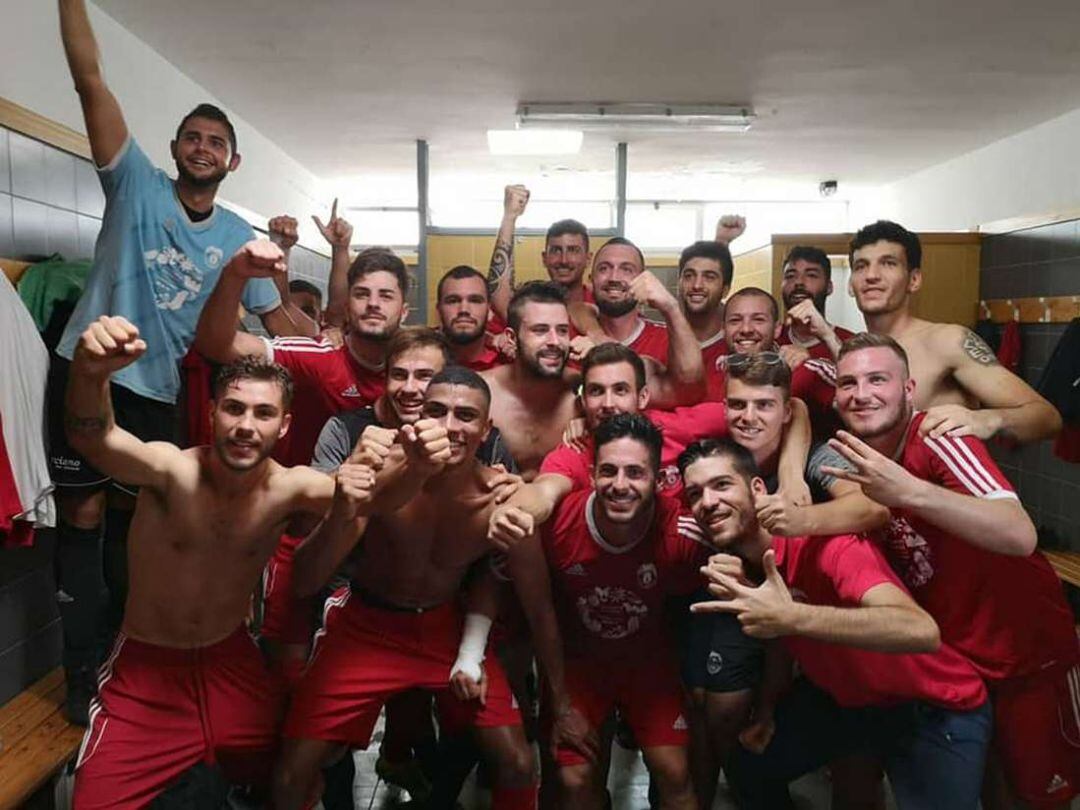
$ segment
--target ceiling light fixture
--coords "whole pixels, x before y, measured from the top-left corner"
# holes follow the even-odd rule
[[[577,129],[626,129],[643,131],[676,132],[689,130],[723,132],[743,132],[749,129],[756,116],[751,108],[737,105],[702,104],[626,103],[570,103],[524,102],[519,104],[517,111],[518,126],[523,128],[542,127],[571,127]]]
[[[536,156],[543,155],[575,154],[580,151],[583,139],[583,132],[579,130],[563,129],[531,129],[527,130],[487,130],[489,152],[494,155]]]

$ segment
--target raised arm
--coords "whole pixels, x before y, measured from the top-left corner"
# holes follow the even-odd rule
[[[662,314],[668,327],[668,344],[667,367],[663,368],[650,363],[652,370],[648,383],[653,407],[666,408],[695,404],[705,397],[704,366],[699,342],[675,298],[650,271],[644,271],[631,282],[630,291],[639,303],[656,309]]]
[[[805,480],[805,469],[811,443],[812,432],[808,408],[802,400],[796,397],[790,400],[792,417],[782,436],[777,471],[778,475],[779,491],[787,496],[797,505],[809,505],[811,501],[809,488]]]
[[[524,213],[531,193],[522,185],[507,185],[504,191],[504,213],[496,237],[487,277],[487,283],[491,308],[505,323],[510,299],[513,295],[514,281],[514,266],[513,257],[515,232],[517,219]]]
[[[80,338],[71,364],[65,402],[65,432],[71,446],[104,474],[129,484],[161,491],[165,488],[169,469],[181,460],[183,453],[175,446],[165,442],[145,442],[116,425],[109,388],[111,374],[135,361],[146,351],[146,344],[139,336],[138,329],[122,317],[101,316],[97,321],[92,322]]]
[[[329,222],[324,225],[320,218],[313,215],[312,219],[331,247],[331,269],[328,286],[328,297],[325,315],[327,325],[343,328],[347,323],[348,281],[348,272],[351,262],[350,247],[353,236],[353,226],[345,219],[337,215],[338,201],[335,197],[332,207]]]
[[[711,581],[710,590],[723,597],[722,601],[697,603],[691,607],[696,612],[727,612],[737,615],[745,632],[752,637],[771,638],[793,635],[880,652],[895,653],[934,652],[940,645],[939,629],[933,619],[896,585],[884,581],[865,590],[857,607],[837,607],[795,602],[777,569],[774,551],[765,552],[762,562],[766,580],[758,587],[749,586],[722,572],[709,568],[705,573]]]
[[[715,240],[723,244],[728,245],[737,238],[743,234],[746,228],[746,221],[745,217],[738,215],[723,215],[718,220],[715,233]]]
[[[504,551],[533,534],[536,528],[548,520],[560,501],[571,491],[572,483],[566,476],[546,472],[529,483],[521,486],[506,503],[496,507],[491,516],[489,526],[489,540]]]
[[[972,331],[962,326],[946,325],[935,338],[935,346],[952,365],[954,377],[964,390],[981,404],[981,409],[972,410],[959,405],[931,406],[920,428],[921,432],[936,437],[946,434],[956,437],[972,435],[984,440],[999,435],[1025,443],[1054,437],[1061,431],[1062,420],[1058,411],[1025,382],[1000,364],[988,345]]]
[[[1011,493],[1002,493],[1001,497],[978,497],[954,491],[917,477],[897,463],[845,431],[839,431],[829,444],[851,464],[854,470],[824,467],[823,471],[859,485],[867,496],[889,508],[902,508],[980,548],[1002,554],[1026,556],[1035,550],[1037,539],[1035,527],[1018,499]]]
[[[282,305],[260,316],[263,325],[272,336],[318,337],[321,326],[291,301],[288,273],[276,273],[273,277]],[[298,221],[287,214],[270,218],[267,228],[269,239],[281,248],[286,266],[288,266],[292,249],[298,241]]]
[[[246,355],[266,356],[266,346],[261,338],[240,331],[237,327],[239,310],[245,284],[252,278],[269,277],[286,272],[285,258],[281,248],[264,238],[246,243],[225,266],[200,315],[195,338],[195,348],[206,357],[220,363],[227,363]]]
[[[829,501],[801,506],[794,504],[789,497],[782,493],[757,497],[755,503],[759,522],[774,535],[791,536],[818,535],[830,535],[865,532],[884,528],[888,523],[890,515],[888,508],[867,497],[858,485],[845,481],[836,480],[827,489],[831,497]]]
[[[128,130],[120,105],[104,80],[98,47],[84,0],[60,0],[59,7],[61,36],[71,75],[80,99],[94,163],[100,167],[107,166],[116,156],[128,138]]]

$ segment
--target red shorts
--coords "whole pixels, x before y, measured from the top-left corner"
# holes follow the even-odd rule
[[[1028,676],[989,683],[994,709],[994,747],[1001,759],[1007,780],[1017,797],[1034,806],[1061,804],[1080,794],[1080,663],[1058,665]]]
[[[224,640],[207,647],[192,649],[162,648],[119,635],[111,654],[99,673],[99,695],[91,705],[89,725],[77,758],[74,808],[132,808],[145,806],[189,768],[200,762],[219,765],[231,782],[260,785],[268,782],[277,748],[285,700],[284,685],[269,672],[256,645],[244,629],[240,629]]]
[[[673,656],[656,656],[652,661],[589,661],[581,659],[567,659],[565,665],[566,686],[572,705],[582,713],[592,728],[599,730],[616,706],[633,732],[635,739],[642,748],[673,745],[685,747],[688,743],[687,719],[684,710],[684,698],[677,667]],[[556,763],[561,766],[584,764],[587,760],[574,749],[560,746],[556,753]]]
[[[441,721],[449,728],[519,726],[522,719],[514,704],[505,675],[495,655],[488,655],[483,664],[487,679],[486,703],[458,701],[449,691],[449,676],[462,637],[463,617],[454,601],[423,612],[390,610],[366,604],[346,586],[326,601],[324,627],[316,635],[310,663],[293,696],[285,726],[285,735],[294,738],[328,740],[366,748],[380,710],[389,697],[415,687],[434,692]]]
[[[315,631],[317,610],[314,597],[299,598],[293,593],[292,586],[293,555],[304,538],[283,534],[275,551],[264,571],[263,604],[263,614],[260,635],[283,644],[309,644]]]

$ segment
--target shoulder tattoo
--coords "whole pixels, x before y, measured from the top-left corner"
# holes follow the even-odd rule
[[[973,331],[965,329],[962,345],[963,352],[980,365],[987,366],[996,365],[998,361],[993,351],[989,345]]]

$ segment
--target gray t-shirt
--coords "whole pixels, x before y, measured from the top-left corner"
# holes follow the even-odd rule
[[[854,466],[824,441],[811,448],[805,470],[805,479],[810,488],[813,503],[822,503],[831,500],[829,489],[836,480],[836,477],[822,472],[821,467],[828,466],[848,470],[855,470]],[[778,477],[775,473],[764,478],[767,490],[771,495],[778,490]]]

